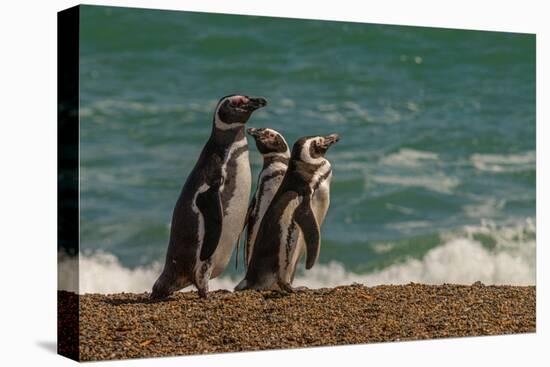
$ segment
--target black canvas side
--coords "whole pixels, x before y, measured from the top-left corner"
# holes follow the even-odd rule
[[[80,10],[78,6],[58,12],[58,54],[58,152],[58,288],[60,283],[61,277],[70,278],[68,283],[64,278],[64,284],[70,283],[74,285],[73,290],[78,290],[79,214],[79,75],[79,18]],[[79,360],[79,307],[77,294],[64,290],[58,289],[58,336],[57,349],[59,354],[74,360]],[[61,260],[65,264],[62,272],[60,264]]]

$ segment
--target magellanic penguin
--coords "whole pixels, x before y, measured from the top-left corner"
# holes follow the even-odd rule
[[[234,290],[252,289],[293,291],[292,282],[297,264],[302,253],[306,251],[306,269],[310,269],[317,260],[320,249],[320,224],[324,219],[329,203],[328,191],[331,177],[331,165],[324,156],[329,147],[339,140],[339,136],[334,134],[326,136],[303,137],[294,144],[288,168],[284,178],[261,222],[245,277]]]
[[[173,292],[193,284],[197,287],[200,297],[207,298],[209,279],[216,277],[225,269],[231,256],[233,248],[245,222],[251,186],[251,175],[247,141],[244,130],[245,124],[255,110],[268,104],[264,98],[256,98],[240,95],[231,95],[222,98],[217,104],[214,114],[212,132],[198,159],[197,163],[187,178],[173,212],[169,242],[163,271],[153,286],[151,298],[156,299],[164,298]]]
[[[244,257],[245,257],[245,267],[249,262],[252,253],[255,239],[262,219],[267,209],[279,187],[283,179],[286,172],[290,156],[290,151],[287,143],[281,133],[269,128],[250,128],[246,130],[255,140],[258,151],[263,155],[263,166],[259,175],[255,194],[252,199],[248,210]]]

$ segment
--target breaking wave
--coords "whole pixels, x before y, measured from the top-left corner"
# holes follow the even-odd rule
[[[517,224],[505,227],[498,227],[492,222],[482,222],[480,226],[467,226],[457,234],[442,235],[442,244],[431,249],[420,259],[411,258],[371,273],[355,273],[345,268],[343,264],[336,262],[318,264],[310,270],[297,275],[294,285],[315,288],[330,287],[355,283],[360,283],[370,286],[385,284],[405,284],[411,282],[430,284],[452,283],[459,284],[471,284],[477,281],[487,284],[528,285],[535,285],[535,223],[531,218]],[[130,268],[123,266],[117,257],[109,253],[97,252],[90,255],[80,255],[79,293],[98,293],[143,292],[149,291],[162,269],[161,263],[156,262],[149,265]],[[76,258],[59,257],[59,289],[77,291],[74,273]],[[233,289],[240,279],[227,276],[211,280],[210,289]]]

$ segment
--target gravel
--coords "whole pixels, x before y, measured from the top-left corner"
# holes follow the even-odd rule
[[[177,292],[164,301],[153,303],[148,300],[149,293],[131,294],[127,293],[107,295],[89,294],[79,296],[80,322],[79,343],[80,360],[84,361],[274,349],[438,338],[535,332],[536,322],[535,286],[485,286],[478,282],[471,286],[414,284],[368,287],[361,285],[342,286],[329,289],[304,290],[293,294],[251,291],[238,292],[220,291],[211,292],[208,300],[199,299],[196,292]],[[74,294],[59,292],[59,307],[74,303]],[[59,345],[70,346],[70,342],[62,340],[64,334],[60,333]],[[73,303],[62,302],[70,296]]]

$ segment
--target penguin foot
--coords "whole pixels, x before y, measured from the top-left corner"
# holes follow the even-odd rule
[[[195,287],[197,288],[199,297],[203,299],[208,299],[208,282],[211,276],[212,268],[210,265],[210,260],[202,263],[198,273],[196,276],[194,283]]]
[[[150,301],[160,301],[167,298],[167,297],[172,293],[168,291],[159,287],[154,287],[149,297]]]
[[[246,278],[237,284],[237,285],[234,289],[234,291],[241,291],[247,289],[248,286]]]
[[[209,297],[208,290],[203,288],[202,289],[198,289],[198,294],[200,298],[204,299],[208,299]]]
[[[262,292],[262,295],[264,299],[264,300],[275,299],[283,298],[289,294],[285,292],[280,290],[268,290],[270,291]]]
[[[153,302],[157,302],[162,300],[166,298],[167,297],[162,297],[154,293],[151,293],[149,297],[149,301]]]
[[[288,293],[295,293],[295,289],[288,283],[284,282],[279,282],[279,284],[278,284],[281,290],[282,291]]]

